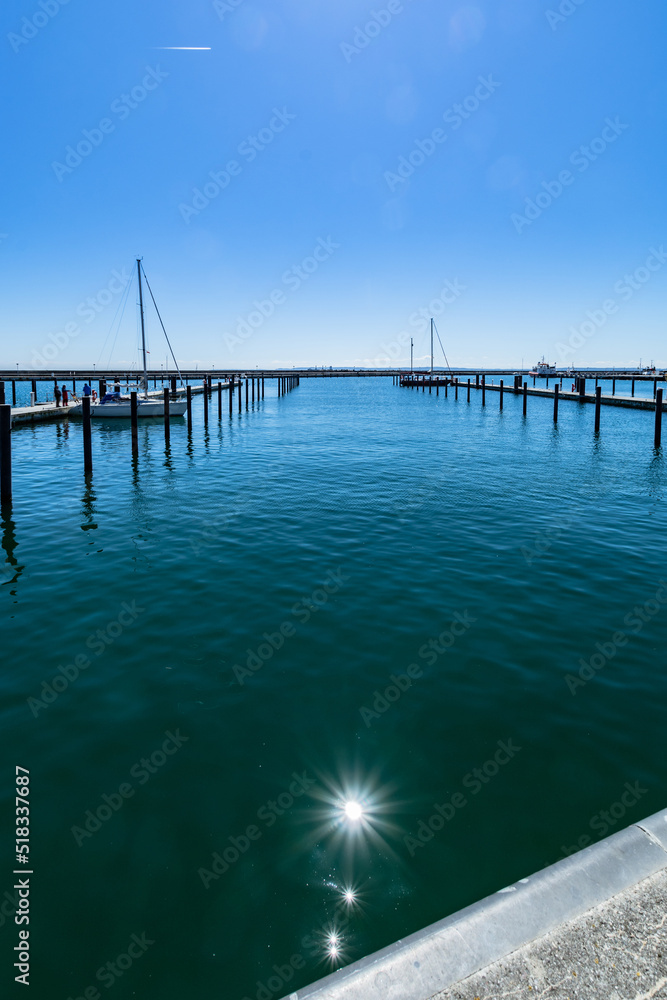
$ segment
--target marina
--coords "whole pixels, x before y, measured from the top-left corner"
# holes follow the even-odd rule
[[[93,475],[83,475],[81,418],[23,426],[12,432],[13,500],[2,505],[3,586],[11,697],[2,721],[22,761],[36,739],[60,747],[45,777],[66,766],[79,778],[65,788],[48,779],[40,791],[41,863],[53,872],[49,897],[41,904],[38,927],[88,904],[155,941],[132,987],[172,994],[172,949],[202,951],[200,964],[182,969],[178,986],[204,991],[224,973],[227,993],[254,1000],[262,983],[276,998],[307,989],[335,967],[352,964],[554,863],[585,834],[596,841],[604,827],[599,815],[618,802],[626,781],[647,789],[607,834],[664,808],[662,677],[652,659],[664,636],[664,607],[651,604],[665,573],[658,539],[666,525],[661,497],[667,485],[662,452],[651,449],[650,412],[609,406],[596,440],[591,405],[564,404],[554,426],[551,400],[534,396],[524,421],[521,396],[508,395],[501,416],[498,393],[447,395],[399,388],[387,378],[309,379],[279,397],[277,380],[266,381],[263,400],[234,388],[232,418],[225,393],[220,421],[214,382],[205,423],[204,393],[192,398],[192,420],[173,418],[168,442],[160,419],[140,422],[133,454],[129,420],[91,421]],[[125,895],[97,875],[102,855],[112,870],[151,871],[151,898],[169,890],[171,907],[191,914],[186,928],[165,908],[156,907],[149,921],[127,920]],[[138,761],[160,750],[167,731],[189,739],[143,786],[130,772]],[[573,695],[565,678],[575,677],[620,628],[629,639]],[[43,958],[75,998],[89,979],[70,976],[59,942],[46,937]],[[477,792],[470,778],[509,737],[520,751]],[[95,972],[109,950],[108,930],[90,923],[85,933]],[[124,781],[136,792],[116,813],[104,807]],[[296,955],[298,968],[280,990],[265,986]],[[195,794],[204,768],[209,782],[224,782],[225,796]],[[467,802],[440,831],[438,817],[458,793]],[[253,933],[257,912],[239,901],[258,898],[269,933]],[[447,635],[457,614],[471,625],[450,647]],[[313,784],[289,806],[294,772]],[[66,894],[75,863],[82,879],[75,898]],[[67,586],[67,600],[52,602],[53,578]],[[28,649],[22,639],[37,607],[40,615]],[[172,804],[189,795],[188,816],[175,817]],[[332,965],[330,935],[335,933],[343,961]],[[230,966],[227,952],[243,942],[243,959]],[[353,820],[340,804],[356,802],[362,814]],[[252,824],[262,836],[240,852]],[[393,702],[392,673],[406,690]],[[635,606],[647,621],[623,623]],[[257,589],[277,596],[267,604],[256,600]],[[77,675],[76,656],[91,662]]]
[[[393,1000],[667,1000],[667,566],[667,495],[664,199],[665,1],[534,4],[527,0],[316,4],[298,0],[90,4],[43,0],[5,6],[5,199],[0,227],[3,283],[0,364],[0,604],[2,623],[0,820],[11,836],[0,900],[3,999],[45,1000]]]

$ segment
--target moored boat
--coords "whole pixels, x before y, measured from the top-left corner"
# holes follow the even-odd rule
[[[137,414],[138,418],[151,417],[163,417],[165,412],[163,399],[149,396],[148,389],[147,355],[144,317],[141,258],[136,258],[139,294],[139,305],[141,321],[142,351],[143,362],[142,397],[137,399]],[[90,409],[91,417],[114,418],[131,418],[131,398],[122,396],[119,391],[105,394],[101,400],[91,403]],[[187,408],[187,400],[179,399],[169,399],[169,416],[183,416]],[[83,403],[69,409],[69,415],[83,415]],[[166,332],[158,310],[158,316],[166,337]],[[149,285],[149,290],[157,311],[157,306]],[[167,341],[171,351],[171,345],[167,337]]]
[[[557,373],[555,365],[551,365],[545,361],[544,356],[537,364],[534,369],[529,372],[529,375],[533,377],[546,377],[555,376]]]

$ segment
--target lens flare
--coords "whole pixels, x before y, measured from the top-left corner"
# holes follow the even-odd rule
[[[347,818],[352,821],[359,821],[363,815],[363,809],[360,803],[353,800],[349,800],[344,805],[344,811]]]

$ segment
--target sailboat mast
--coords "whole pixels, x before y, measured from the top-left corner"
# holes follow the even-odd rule
[[[434,321],[431,317],[431,364],[430,369],[431,375],[433,375],[434,359],[434,331],[433,329],[434,325]]]
[[[148,378],[147,369],[146,350],[145,333],[144,316],[140,258],[137,258],[137,267],[140,307],[142,342],[143,368],[144,376],[144,396],[148,399]]]

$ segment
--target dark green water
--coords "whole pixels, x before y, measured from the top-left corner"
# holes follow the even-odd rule
[[[167,454],[160,421],[140,427],[140,461],[132,466],[128,428],[115,422],[93,426],[95,473],[91,485],[82,480],[81,425],[28,427],[14,432],[14,505],[3,511],[2,811],[3,855],[1,894],[13,887],[14,764],[30,768],[31,852],[30,940],[33,998],[100,996],[168,1000],[185,997],[282,998],[339,965],[363,956],[557,860],[582,837],[597,838],[665,807],[664,674],[667,604],[651,603],[666,574],[665,459],[652,448],[652,414],[603,408],[601,436],[593,437],[593,407],[564,402],[556,430],[548,401],[531,397],[525,422],[520,400],[507,395],[501,416],[496,393],[466,401],[396,388],[387,380],[313,380],[218,424],[215,405],[207,434],[199,419],[189,439],[185,422],[174,421]],[[2,980],[11,982],[17,931],[5,907],[0,918]],[[579,684],[580,663],[599,653],[589,681]],[[362,820],[346,819],[341,804],[359,802]],[[327,929],[338,934],[339,957],[328,955]],[[132,934],[142,941],[124,972]]]

